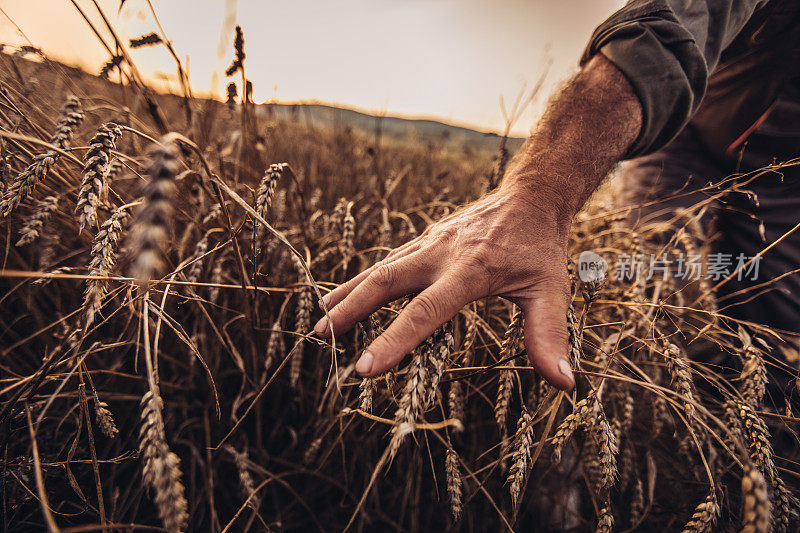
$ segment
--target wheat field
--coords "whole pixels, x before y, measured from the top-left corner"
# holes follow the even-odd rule
[[[703,203],[658,223],[632,225],[611,180],[575,220],[570,242],[573,300],[567,320],[577,387],[569,393],[553,389],[536,374],[521,349],[522,314],[508,301],[492,297],[471,303],[387,375],[363,380],[353,371],[357,354],[390,323],[409,298],[396,301],[329,344],[309,333],[322,295],[498,183],[510,156],[503,143],[493,159],[428,143],[397,144],[347,128],[329,129],[274,117],[249,99],[244,35],[237,29],[226,103],[195,97],[178,60],[181,95],[161,95],[149,89],[136,68],[136,48],[172,45],[158,32],[120,43],[97,78],[80,76],[32,47],[5,48],[0,56],[0,160],[3,269],[0,273],[0,420],[2,424],[2,510],[4,531],[462,531],[796,531],[800,469],[792,390],[771,385],[779,378],[791,384],[798,378],[786,359],[797,356],[778,334],[760,325],[738,323],[718,311],[713,282],[681,284],[672,276],[653,278],[640,268],[621,280],[613,271],[582,282],[573,265],[584,250],[598,251],[609,261],[671,249],[704,254],[707,240],[697,223]],[[732,181],[707,188],[709,198],[744,184]]]

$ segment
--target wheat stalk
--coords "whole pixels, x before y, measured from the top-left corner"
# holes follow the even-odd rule
[[[668,404],[663,395],[654,393],[651,397],[652,398],[650,428],[650,440],[654,439],[658,437],[669,419],[669,409]]]
[[[571,413],[564,418],[557,428],[552,438],[553,452],[553,462],[557,464],[561,462],[561,451],[564,444],[587,418],[597,411],[599,407],[599,403],[595,394],[591,394],[578,402]]]
[[[512,462],[507,482],[514,507],[518,505],[522,490],[529,471],[531,467],[531,454],[533,443],[534,434],[533,419],[529,412],[524,407],[518,423],[517,430],[513,440]]]
[[[600,491],[610,488],[613,484],[617,474],[616,456],[618,452],[617,442],[612,428],[601,406],[597,415],[597,424],[598,428],[594,436],[598,440],[599,452],[598,459],[600,466],[600,478],[598,484]]]
[[[407,373],[406,383],[396,411],[392,431],[392,439],[390,445],[390,457],[394,457],[406,435],[414,431],[417,418],[421,415],[426,395],[426,383],[428,379],[428,367],[425,350],[416,349],[410,367]]]
[[[122,230],[129,216],[127,205],[117,209],[108,220],[102,224],[95,238],[91,253],[91,257],[88,267],[89,273],[93,278],[87,279],[87,284],[84,294],[84,308],[87,326],[93,323],[96,312],[101,308],[103,298],[106,294],[108,282],[103,278],[110,275],[116,263],[117,247]]]
[[[582,356],[582,331],[574,310],[574,306],[570,305],[567,312],[568,339],[570,350],[570,359],[572,367],[574,368],[578,367]]]
[[[50,150],[44,153],[35,155],[32,162],[7,186],[0,202],[0,218],[5,217],[33,192],[37,184],[45,180],[51,167],[60,155],[57,151]],[[70,95],[63,107],[53,135],[50,140],[53,145],[62,150],[67,148],[74,132],[83,120],[84,116],[78,99]]]
[[[95,395],[95,413],[98,426],[103,434],[108,438],[115,438],[118,433],[118,429],[115,424],[113,416],[106,403],[101,401]]]
[[[287,192],[284,188],[280,190],[278,190],[272,203],[273,220],[279,221],[283,219],[285,214],[286,207],[287,201]]]
[[[112,158],[108,165],[105,178],[105,188],[103,192],[103,202],[108,202],[108,192],[111,185],[123,171],[126,167],[116,158]]]
[[[584,300],[584,313],[589,309],[590,305],[596,301],[600,297],[600,292],[604,286],[606,281],[605,273],[602,270],[592,271],[591,279],[581,282],[581,290]]]
[[[677,240],[684,249],[690,261],[692,257],[702,257],[702,252],[698,248],[697,243],[707,242],[707,238],[697,216],[691,216],[686,227],[678,231],[677,236]],[[716,325],[718,308],[715,296],[714,298],[713,288],[707,276],[701,275],[698,281],[698,290],[701,295],[705,295],[702,299],[702,303],[703,309],[708,310],[713,322]]]
[[[463,509],[463,502],[462,498],[463,486],[463,480],[459,463],[458,455],[452,447],[447,448],[445,463],[446,481],[447,491],[450,503],[450,508],[454,521],[458,521],[462,515]]]
[[[375,378],[363,378],[360,384],[360,393],[359,397],[360,409],[368,413],[372,412],[374,395],[377,389],[377,382]],[[368,328],[364,328],[364,333],[363,346],[365,350],[379,335],[382,328],[377,313],[372,313],[368,319]]]
[[[193,261],[186,274],[186,278],[189,283],[198,283],[203,271],[204,263],[204,259],[203,257],[208,248],[209,240],[207,231],[196,244],[192,256]]]
[[[146,392],[141,401],[142,410],[139,437],[139,451],[143,464],[142,475],[144,483],[154,491],[154,501],[165,529],[170,533],[182,531],[188,517],[188,507],[184,494],[185,490],[181,480],[180,462],[177,456],[169,450],[165,437],[164,422],[162,416],[163,402],[160,396],[151,389]]]
[[[462,342],[461,349],[464,353],[464,364],[468,366],[470,352],[472,351],[477,334],[477,320],[471,313],[466,320],[466,328]]]
[[[216,203],[210,208],[201,221],[201,224],[204,226],[212,225],[217,223],[219,218],[222,213],[222,206],[220,203]]]
[[[147,170],[149,178],[143,189],[144,202],[137,215],[130,237],[130,253],[132,257],[131,275],[142,283],[149,281],[164,269],[164,254],[171,227],[170,223],[173,210],[172,202],[175,186],[174,180],[178,167],[178,149],[171,136],[164,136],[150,151]]]
[[[763,475],[756,469],[746,464],[741,483],[742,501],[742,526],[739,533],[768,533],[770,526],[770,504],[768,496],[766,483]]]
[[[385,206],[381,211],[381,224],[378,231],[378,246],[385,249],[392,247],[393,238],[392,231],[392,226],[389,217],[389,211]],[[376,259],[381,259],[387,255],[387,252],[380,250],[377,255]]]
[[[285,162],[280,164],[271,164],[265,173],[258,187],[256,202],[256,211],[261,217],[266,219],[274,199],[277,184],[282,175],[284,170],[287,165]],[[259,226],[257,235],[260,240],[263,236],[264,228]]]
[[[666,360],[671,380],[676,392],[680,393],[683,404],[684,411],[688,420],[693,423],[695,415],[695,399],[694,385],[689,365],[685,353],[676,345],[672,343],[667,343],[666,352]]]
[[[309,464],[313,461],[320,449],[323,441],[323,437],[321,436],[314,439],[306,450],[303,455],[303,459],[304,463]]]
[[[770,478],[774,477],[775,473],[775,467],[772,456],[772,446],[769,437],[769,432],[764,421],[752,407],[750,404],[743,402],[737,402],[737,413],[741,422],[742,432],[749,451],[750,457],[753,462],[762,472],[766,476]]]
[[[614,518],[611,509],[610,504],[607,500],[599,511],[597,525],[595,531],[597,533],[611,533],[614,526]]]
[[[774,507],[773,505],[773,522],[776,533],[789,533],[792,522],[796,519],[800,503],[797,499],[787,487],[782,479],[778,475],[774,475],[772,481]]]
[[[360,391],[359,400],[360,409],[365,412],[371,413],[373,408],[373,398],[374,394],[377,389],[377,385],[374,378],[363,378],[359,386]]]
[[[429,369],[428,375],[429,379],[426,385],[427,391],[425,398],[425,409],[433,403],[436,397],[439,388],[439,384],[447,364],[454,341],[451,331],[451,326],[449,322],[438,328],[423,344],[421,348],[426,351],[426,358]]]
[[[111,156],[111,150],[116,148],[115,141],[121,134],[121,129],[115,123],[107,123],[100,127],[94,137],[90,140],[89,147],[84,159],[83,180],[78,193],[76,212],[81,230],[85,227],[94,227],[97,223],[97,209],[106,191],[106,179]]]
[[[613,423],[615,430],[615,434],[618,442],[629,432],[633,419],[635,408],[635,401],[629,387],[625,387],[624,391],[621,395],[621,399],[617,405],[618,411]]]
[[[494,409],[495,419],[501,432],[502,437],[504,440],[507,433],[507,416],[511,397],[513,390],[513,385],[516,374],[514,370],[506,369],[500,374],[498,390]],[[503,361],[514,354],[522,332],[523,314],[521,309],[515,307],[514,312],[501,344],[500,351],[499,360]],[[514,366],[514,360],[512,359],[505,364],[509,366]]]
[[[220,291],[219,285],[223,283],[223,277],[225,266],[224,260],[226,255],[224,253],[219,256],[213,266],[210,279],[211,287],[209,288],[208,299],[212,304],[217,304],[219,299]]]
[[[295,318],[295,332],[298,336],[298,343],[296,351],[292,357],[290,369],[290,384],[293,389],[298,385],[302,369],[304,337],[310,331],[311,325],[311,315],[314,305],[314,298],[312,290],[305,286],[301,291],[298,297]]]
[[[347,207],[349,203],[346,198],[341,197],[338,201],[329,220],[328,231],[330,232],[334,231],[341,232]]]
[[[396,389],[397,382],[396,384],[396,373],[392,370],[388,370],[384,375],[384,380],[387,390],[393,398],[394,394],[394,390]]]
[[[276,320],[271,327],[266,349],[264,361],[264,368],[265,372],[270,369],[279,353],[283,354],[286,350],[285,343],[281,326],[280,320]]]
[[[354,253],[355,220],[352,214],[352,210],[353,202],[348,202],[346,206],[345,212],[342,225],[342,235],[340,243],[343,263],[343,270],[346,271],[349,263]]]
[[[754,346],[749,335],[740,326],[739,335],[743,343],[743,354],[742,358],[744,361],[743,367],[739,377],[742,383],[740,390],[743,397],[748,402],[757,410],[760,406],[766,389],[767,379],[767,372],[762,352]]]
[[[631,527],[638,525],[642,518],[645,508],[645,496],[643,484],[641,478],[637,477],[632,488],[632,495],[629,513],[630,519]]]
[[[704,533],[710,531],[715,523],[720,511],[714,487],[712,487],[708,496],[696,507],[692,516],[688,523],[683,527],[683,533]]]
[[[110,74],[115,70],[118,69],[124,60],[125,59],[123,55],[114,55],[102,66],[99,74],[102,79],[108,79]]]
[[[618,459],[619,487],[622,488],[629,486],[637,474],[633,449],[631,445],[624,446],[618,444],[620,450]],[[618,443],[622,443],[624,439],[633,440],[629,435],[621,434],[618,438],[615,434]]]
[[[34,208],[33,215],[29,217],[25,224],[20,230],[20,237],[15,246],[24,246],[32,243],[38,239],[41,231],[53,213],[57,211],[59,201],[59,197],[55,196],[48,196],[37,202]]]
[[[161,43],[162,41],[161,37],[155,32],[150,32],[152,33],[145,34],[137,38],[133,38],[129,40],[130,47],[135,49],[138,48],[155,45]]]
[[[75,131],[80,125],[84,119],[84,116],[79,99],[74,96],[68,96],[66,101],[62,107],[55,131],[50,140],[50,143],[63,150],[68,148],[70,142]]]
[[[463,390],[463,386],[459,380],[451,381],[448,393],[448,414],[449,418],[457,420],[463,424],[465,419],[464,412],[465,402]]]
[[[255,492],[255,484],[251,473],[248,466],[248,455],[246,450],[240,452],[231,446],[226,445],[225,449],[233,456],[234,462],[237,470],[242,496],[247,500],[247,507],[254,511],[258,510],[261,504],[260,498]]]
[[[244,49],[244,42],[243,33],[241,28],[238,24],[235,28],[234,49],[235,56],[233,62],[226,70],[225,74],[229,77],[234,75],[243,69],[243,62],[246,56]]]
[[[607,492],[613,484],[617,474],[616,456],[618,449],[613,429],[606,417],[601,404],[598,400],[593,416],[584,418],[585,431],[587,438],[583,448],[582,463],[590,484],[599,495]]]

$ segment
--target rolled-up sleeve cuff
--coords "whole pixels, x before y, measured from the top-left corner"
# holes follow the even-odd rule
[[[597,53],[603,54],[624,74],[641,102],[643,115],[643,124],[638,138],[626,154],[625,159],[651,153],[666,145],[685,127],[702,99],[708,78],[706,63],[692,36],[675,18],[669,10],[643,14],[629,13],[625,15],[624,9],[596,29],[581,59],[581,65]]]

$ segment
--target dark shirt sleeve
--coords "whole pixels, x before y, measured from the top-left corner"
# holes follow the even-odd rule
[[[632,0],[596,29],[581,59],[581,65],[599,52],[617,66],[631,84],[641,102],[643,113],[643,124],[639,137],[626,155],[626,159],[654,152],[668,143],[685,127],[698,107],[704,95],[709,75],[714,69],[723,51],[743,28],[755,10],[765,4],[768,0]]]

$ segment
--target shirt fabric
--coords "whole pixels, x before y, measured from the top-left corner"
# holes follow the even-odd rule
[[[735,149],[741,146],[749,133],[764,125],[780,129],[771,115],[775,108],[798,109],[797,85],[800,74],[800,3],[796,0],[632,0],[600,25],[594,32],[581,60],[581,65],[598,52],[603,54],[626,76],[642,104],[643,122],[639,137],[626,155],[626,159],[655,152],[667,144],[691,122],[701,140],[720,157],[730,156]],[[796,125],[799,121],[781,116],[782,122]]]

